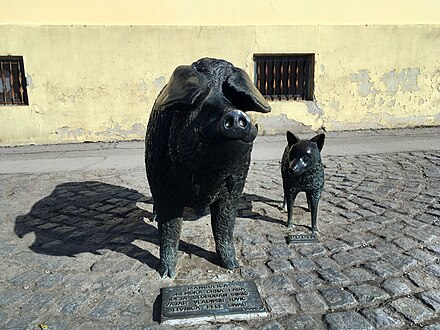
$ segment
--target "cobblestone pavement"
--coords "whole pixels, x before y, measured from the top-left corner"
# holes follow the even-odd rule
[[[181,237],[177,277],[173,280],[160,278],[155,270],[158,264],[158,244],[156,223],[152,219],[152,204],[143,167],[26,174],[0,174],[1,207],[0,212],[0,329],[7,329],[113,329],[167,329],[172,327],[158,324],[160,287],[221,281],[255,280],[269,317],[224,323],[211,323],[187,327],[193,329],[419,329],[440,329],[440,221],[440,154],[437,150],[370,155],[324,156],[326,183],[319,207],[318,222],[320,226],[319,244],[286,244],[286,234],[309,233],[310,218],[305,197],[300,194],[294,212],[294,219],[298,226],[289,231],[286,226],[287,214],[281,209],[282,197],[279,160],[256,161],[252,163],[240,207],[235,231],[236,249],[241,268],[231,272],[216,265],[209,215],[196,220],[189,209]]]

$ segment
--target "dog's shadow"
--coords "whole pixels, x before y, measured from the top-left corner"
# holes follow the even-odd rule
[[[57,185],[51,194],[37,202],[27,214],[17,217],[14,230],[16,235],[20,237],[32,232],[35,234],[35,240],[29,248],[36,253],[57,256],[74,256],[81,253],[88,252],[95,254],[100,254],[99,250],[106,249],[119,252],[136,259],[155,270],[159,267],[159,259],[150,252],[132,243],[138,239],[159,246],[158,231],[153,220],[151,197],[147,197],[135,190],[95,181],[87,182],[70,182]],[[179,249],[184,252],[204,258],[213,263],[218,264],[216,254],[187,242],[180,241]],[[149,206],[147,210],[136,205]]]

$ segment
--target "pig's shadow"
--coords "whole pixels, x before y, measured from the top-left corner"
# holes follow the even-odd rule
[[[147,207],[153,200],[134,190],[119,186],[93,181],[88,182],[69,182],[58,185],[50,195],[37,202],[27,214],[17,217],[14,230],[17,236],[21,237],[34,231],[36,238],[29,248],[34,252],[48,255],[61,256],[74,256],[80,253],[87,252],[99,254],[99,250],[106,249],[119,252],[136,259],[153,269],[157,269],[159,265],[159,259],[148,251],[133,244],[136,239],[159,245],[157,228],[153,222],[153,214],[136,206],[138,202]],[[218,265],[216,254],[186,242],[180,241],[180,250],[186,253],[196,255]],[[148,208],[152,210],[152,205]]]

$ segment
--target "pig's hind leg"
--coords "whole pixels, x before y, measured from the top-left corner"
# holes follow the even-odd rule
[[[236,258],[233,240],[233,234],[235,222],[237,202],[227,199],[225,200],[220,200],[215,202],[210,206],[211,212],[211,223],[216,245],[216,252],[222,266],[228,269],[232,269],[240,267]]]
[[[160,266],[158,271],[162,278],[169,277],[174,277],[176,273],[177,255],[182,224],[183,218],[183,209],[179,212],[173,212],[173,214],[162,214],[159,211],[157,215],[160,244]]]

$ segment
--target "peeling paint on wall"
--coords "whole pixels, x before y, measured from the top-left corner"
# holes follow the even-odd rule
[[[391,71],[386,73],[382,75],[381,81],[385,84],[386,88],[386,92],[393,94],[395,94],[399,89],[403,92],[407,92],[418,91],[419,89],[417,82],[417,79],[420,73],[420,68],[406,68],[401,71],[397,74],[395,69]]]
[[[377,93],[377,90],[373,88],[373,84],[369,75],[368,71],[364,69],[355,74],[350,74],[350,78],[352,82],[356,82],[357,84],[359,95],[363,97],[367,97],[368,95]]]
[[[135,123],[128,129],[122,128],[120,124],[116,124],[116,125],[107,129],[102,130],[94,132],[86,129],[80,128],[74,128],[66,126],[61,127],[56,130],[55,133],[59,138],[60,141],[67,142],[74,142],[97,141],[114,141],[135,140],[139,140],[144,138],[146,129],[145,125],[139,123]]]
[[[307,126],[297,121],[287,118],[287,116],[283,114],[284,115],[266,117],[262,116],[258,118],[257,122],[259,129],[259,134],[265,135],[265,134],[269,135],[274,134],[285,134],[287,130],[297,133],[308,133],[312,131],[311,126]]]

